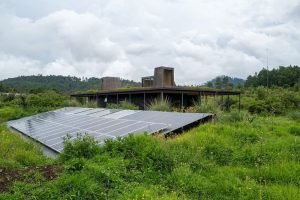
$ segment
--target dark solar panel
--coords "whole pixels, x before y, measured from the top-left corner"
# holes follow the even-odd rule
[[[95,108],[77,108],[69,107],[65,108],[15,120],[7,122],[9,126],[36,140],[57,152],[61,152],[63,148],[63,138],[67,135],[73,136],[72,140],[79,134],[88,134],[94,137],[98,140],[101,145],[107,138],[123,137],[131,133],[139,133],[146,132],[150,133],[161,132],[169,132],[194,122],[210,115],[211,114],[191,113],[161,112],[151,111],[142,111],[124,110]]]

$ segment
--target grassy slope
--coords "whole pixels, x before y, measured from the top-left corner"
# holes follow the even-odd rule
[[[31,166],[42,165],[51,162],[50,159],[46,158],[38,147],[31,142],[27,140],[25,140],[19,135],[15,133],[10,132],[5,125],[6,124],[0,124],[0,167],[18,168],[19,167]]]
[[[35,145],[27,140],[25,140],[19,135],[15,133],[10,132],[7,127],[5,121],[14,119],[37,113],[39,111],[35,109],[23,109],[17,106],[5,106],[0,108],[0,167],[22,167],[27,166],[42,165],[51,161],[45,157],[40,149]]]
[[[75,159],[64,162],[68,169],[59,179],[46,183],[26,184],[16,183],[9,193],[0,195],[0,199],[107,199],[191,199],[297,199],[300,195],[300,125],[296,122],[283,117],[250,117],[239,122],[222,121],[215,124],[205,124],[173,139],[165,139],[143,135],[137,136],[131,136],[121,140],[108,143],[99,149],[99,153],[91,159]],[[0,165],[15,166],[23,166],[45,163],[48,161],[32,145],[25,142],[17,136],[12,136],[2,125],[0,138],[1,156],[2,160]],[[11,145],[15,149],[8,154],[3,154],[4,150]]]

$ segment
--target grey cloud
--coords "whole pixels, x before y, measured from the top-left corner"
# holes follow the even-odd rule
[[[64,1],[54,0],[47,0],[45,4],[39,4],[32,0],[22,2],[15,0],[0,3],[0,79],[21,75],[38,74],[57,74],[83,76],[96,76],[113,75],[138,80],[142,76],[153,73],[153,67],[162,65],[175,67],[177,84],[198,84],[222,74],[245,78],[250,74],[262,68],[266,62],[266,48],[269,48],[270,68],[280,65],[299,64],[300,60],[300,35],[298,18],[299,4],[297,0],[285,1],[275,0],[233,1],[235,0],[202,2],[198,1],[127,1],[123,0],[111,1],[100,1],[96,0],[78,1],[68,0]]]

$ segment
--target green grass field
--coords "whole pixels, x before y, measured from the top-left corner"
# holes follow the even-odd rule
[[[115,141],[107,141],[104,146],[98,147],[88,138],[84,137],[74,143],[68,143],[68,148],[58,159],[54,160],[44,157],[39,149],[34,145],[6,129],[4,123],[0,126],[0,167],[14,167],[35,166],[53,163],[62,163],[66,168],[59,177],[51,181],[45,181],[38,178],[34,181],[28,182],[16,182],[4,193],[0,194],[0,199],[139,199],[292,199],[299,199],[300,195],[300,125],[298,121],[285,117],[262,117],[242,113],[238,114],[233,112],[225,115],[214,124],[210,123],[195,128],[178,136],[166,139],[162,137],[145,135],[131,136]]]

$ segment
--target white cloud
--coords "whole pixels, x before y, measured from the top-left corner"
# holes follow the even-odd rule
[[[215,0],[206,2],[200,1],[157,1],[127,1],[123,0],[111,1],[99,1],[95,0],[79,1],[70,1],[49,0],[44,4],[37,4],[36,1],[29,0],[24,3],[14,0],[0,4],[0,79],[21,75],[40,74],[54,74],[82,76],[120,76],[124,78],[139,80],[141,76],[152,75],[154,67],[163,65],[175,67],[176,82],[180,84],[199,84],[223,74],[245,78],[250,74],[261,69],[266,63],[266,48],[269,49],[270,64],[271,68],[279,65],[300,64],[300,46],[299,13],[300,4],[298,0],[283,1],[275,0],[253,1]]]
[[[29,75],[36,74],[40,73],[40,66],[41,68],[40,62],[36,60],[32,60],[25,57],[16,57],[12,55],[2,54],[0,54],[0,80],[5,78],[18,76],[21,75]]]

